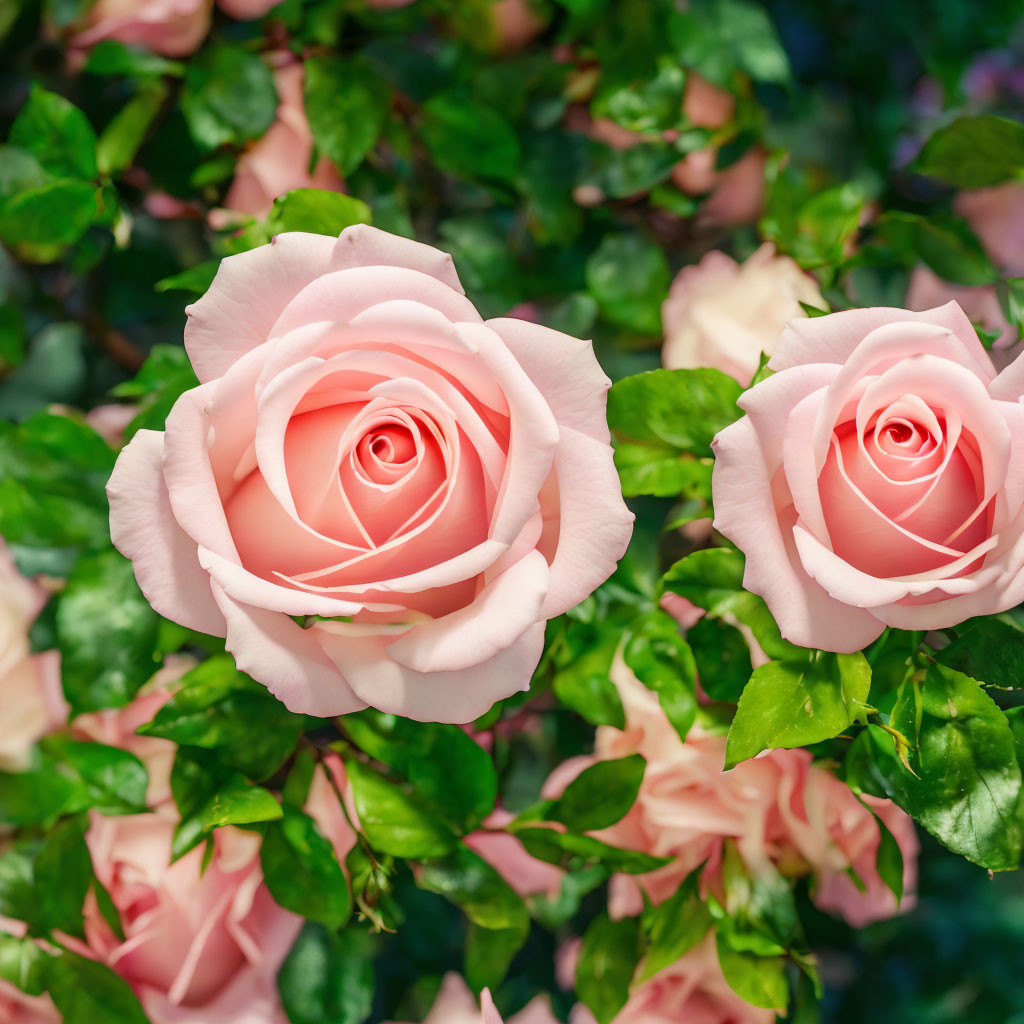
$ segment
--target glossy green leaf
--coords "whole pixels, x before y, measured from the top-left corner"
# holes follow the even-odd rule
[[[1016,177],[1024,168],[1024,126],[1017,121],[988,114],[959,118],[933,133],[914,162],[913,169],[920,173],[960,188],[976,188],[995,185]]]
[[[785,960],[776,956],[764,956],[733,946],[728,935],[720,930],[715,934],[720,966],[728,984],[738,996],[754,1006],[783,1011],[788,1004],[789,994],[785,970]]]
[[[62,96],[35,85],[12,126],[9,139],[11,144],[33,155],[48,172],[58,178],[77,179],[93,179],[97,176],[96,147],[96,135],[85,114]]]
[[[48,990],[64,1024],[96,1024],[99,1020],[105,1024],[150,1024],[137,999],[127,983],[103,963],[68,952],[50,960],[45,971]]]
[[[355,224],[371,223],[372,215],[369,207],[360,200],[342,193],[305,188],[292,190],[277,198],[264,226],[270,236],[289,231],[302,231],[328,235],[335,237],[345,228]]]
[[[634,754],[619,759],[599,761],[587,768],[570,783],[551,809],[551,819],[561,822],[574,832],[604,829],[620,820],[629,810],[635,801],[643,779],[646,763],[642,755]]]
[[[638,918],[626,918],[613,922],[605,912],[592,921],[584,934],[576,975],[576,992],[581,1001],[591,1010],[599,1024],[609,1024],[627,1000],[631,981],[640,957],[641,945],[640,923]]]

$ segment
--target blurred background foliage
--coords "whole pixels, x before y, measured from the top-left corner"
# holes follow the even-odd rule
[[[65,688],[80,710],[102,705],[155,657],[183,643],[150,613],[121,564],[105,561],[106,512],[102,489],[114,457],[76,417],[61,423],[40,414],[55,403],[85,412],[114,400],[137,402],[130,427],[160,426],[176,395],[195,383],[180,343],[184,306],[208,286],[220,257],[264,242],[279,230],[335,231],[361,220],[451,251],[468,293],[485,317],[516,311],[573,334],[594,338],[602,364],[613,380],[660,364],[661,305],[675,271],[716,247],[744,257],[766,238],[815,274],[831,307],[903,303],[911,270],[921,261],[955,285],[999,285],[1011,323],[1019,318],[1015,286],[953,210],[954,185],[989,184],[918,174],[920,147],[933,132],[965,114],[1024,114],[1024,30],[1020,0],[926,0],[913,4],[858,0],[528,0],[527,21],[510,30],[489,0],[421,0],[400,9],[376,9],[359,0],[284,0],[261,18],[238,22],[217,9],[196,53],[163,55],[107,39],[87,50],[74,42],[91,17],[86,0],[0,0],[0,447],[0,526],[26,571],[70,576],[71,612],[37,622],[36,647],[60,646],[65,655]],[[994,877],[925,839],[920,904],[910,915],[858,932],[801,906],[811,947],[822,950],[823,1021],[1006,1024],[1023,1022],[1024,884],[1018,873]],[[365,945],[376,947],[374,1020],[423,1018],[439,973],[461,967],[465,936],[458,908],[422,888],[401,867],[387,912],[419,924],[388,935],[333,938],[313,924],[293,954],[295,972],[310,949],[345,969],[345,999],[370,999]],[[585,747],[590,727],[574,716],[553,714],[497,749],[505,805],[516,812],[533,802],[551,765]],[[301,182],[334,192],[292,191],[278,201],[251,166],[257,145],[278,118],[287,69],[302,69],[296,95],[312,136],[297,132]],[[536,927],[514,961],[503,994],[509,1012],[540,990],[556,993],[553,937]],[[624,593],[651,593],[653,558],[644,560],[673,503],[652,497],[641,501],[634,555],[620,570]],[[704,82],[730,95],[724,114],[707,117],[686,101]],[[113,664],[109,635],[98,627],[113,599],[122,613]],[[583,916],[598,909],[597,893],[583,897]],[[231,189],[247,174],[249,193]]]

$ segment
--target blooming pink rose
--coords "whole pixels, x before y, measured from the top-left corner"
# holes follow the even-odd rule
[[[990,258],[997,267],[1011,276],[1024,275],[1024,183],[1008,182],[997,186],[961,192],[954,202],[954,211],[967,219],[971,227],[981,241]]]
[[[282,233],[272,244],[226,259],[208,293],[190,308],[185,341],[201,385],[178,399],[164,432],[140,431],[122,452],[108,487],[113,541],[133,562],[141,588],[158,612],[186,626],[224,637],[238,664],[297,712],[329,717],[369,706],[416,719],[466,723],[498,700],[527,687],[542,650],[545,621],[577,604],[610,574],[629,541],[633,516],[622,502],[604,414],[607,381],[588,343],[510,318],[484,321],[464,295],[449,257],[427,246],[360,225],[335,238],[303,233]]]
[[[48,651],[33,655],[30,650],[29,629],[47,599],[44,590],[21,576],[7,547],[0,537],[0,723],[0,770],[17,770],[24,767],[33,744],[43,736],[63,725],[67,718],[68,708],[63,696],[57,651]]]
[[[313,136],[306,117],[303,96],[304,71],[302,63],[284,54],[291,61],[276,68],[274,75],[279,101],[275,122],[238,160],[233,181],[223,203],[226,209],[261,219],[269,213],[275,199],[293,189],[310,188],[341,191],[345,186],[333,165],[321,156],[311,174],[309,166],[313,150]]]
[[[775,1024],[777,1011],[752,1006],[738,996],[729,985],[721,971],[713,933],[678,960],[635,988],[624,1006],[613,1019],[614,1024]],[[570,1024],[594,1024],[594,1017],[581,1003],[570,1014]]]
[[[200,1019],[206,1024],[288,1024],[276,989],[276,974],[303,924],[300,918],[276,905],[263,883],[259,859],[260,834],[227,827],[214,832],[212,861],[203,868],[204,850],[199,846],[171,865],[171,842],[177,817],[172,804],[164,804],[152,814],[114,818],[94,814],[86,837],[97,877],[106,888],[119,915],[126,940],[118,939],[103,918],[93,897],[87,900],[85,926],[87,952],[106,963],[131,984],[153,1024],[182,1024]]]
[[[85,28],[73,38],[72,45],[79,49],[87,49],[106,39],[115,39],[129,45],[139,45],[150,51],[170,57],[186,56],[197,49],[209,31],[214,0],[97,0],[88,10]],[[262,16],[281,0],[218,0],[218,4],[225,13],[238,20],[251,20]]]
[[[971,616],[1000,612],[1024,600],[1024,408],[1018,403],[1024,388],[1024,363],[1018,360],[998,375],[961,308],[952,303],[923,313],[886,308],[860,309],[789,323],[768,366],[779,371],[743,395],[739,403],[747,414],[718,435],[713,483],[715,526],[746,554],[745,587],[765,598],[785,637],[795,643],[840,652],[857,651],[890,627],[927,630],[953,625]]]
[[[972,322],[981,324],[984,328],[1002,332],[994,345],[994,350],[1001,350],[1013,345],[1017,340],[1017,330],[1009,325],[1005,317],[994,286],[966,286],[950,283],[941,278],[924,264],[915,267],[911,274],[905,302],[908,308],[915,311],[925,311],[954,300]]]
[[[444,976],[441,987],[428,1015],[424,1019],[423,1024],[504,1024],[495,1007],[489,989],[482,989],[479,1006],[465,981],[457,974],[450,972]],[[508,1024],[560,1024],[551,1009],[549,1000],[544,996],[537,996],[518,1013],[509,1018]]]
[[[706,367],[721,369],[746,388],[759,367],[762,351],[770,354],[787,320],[804,316],[800,301],[820,308],[824,301],[816,282],[789,257],[776,255],[773,244],[764,244],[741,264],[717,249],[706,253],[699,263],[684,267],[675,278],[661,310],[666,338],[662,351],[662,363],[668,369]]]
[[[772,750],[724,772],[726,737],[694,725],[683,742],[663,712],[657,697],[636,678],[619,655],[611,670],[627,718],[624,731],[603,725],[597,729],[594,757],[575,758],[556,769],[543,788],[545,796],[557,796],[580,771],[595,761],[642,754],[647,764],[637,800],[620,822],[593,834],[609,844],[672,859],[671,863],[641,876],[619,875],[612,879],[609,908],[614,916],[635,915],[643,909],[642,891],[655,904],[670,898],[691,872],[703,864],[702,886],[717,890],[726,840],[733,841],[747,869],[754,873],[774,868],[788,875],[812,875],[817,905],[858,925],[894,915],[898,910],[895,897],[877,874],[876,859],[881,834],[874,816],[838,778],[815,764],[808,750]],[[865,796],[864,800],[881,817],[900,845],[904,858],[904,909],[913,905],[918,845],[911,819],[890,802]],[[862,893],[846,872],[853,867],[865,887]]]

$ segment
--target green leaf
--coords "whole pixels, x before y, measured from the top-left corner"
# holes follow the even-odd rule
[[[515,182],[521,163],[520,144],[513,127],[500,112],[464,92],[445,92],[434,95],[423,107],[422,139],[438,168],[458,178],[493,180],[504,183]]]
[[[172,61],[140,48],[131,47],[115,39],[104,39],[91,48],[84,70],[89,73],[101,75],[140,77],[162,75],[181,77],[185,71],[185,64],[177,61]]]
[[[33,155],[48,172],[56,177],[74,179],[93,179],[97,177],[96,136],[86,116],[69,101],[34,84],[28,100],[19,113],[11,129],[9,143]]]
[[[720,966],[727,982],[734,992],[747,1002],[758,1007],[782,1010],[787,1006],[789,993],[785,970],[785,960],[777,956],[764,956],[734,947],[727,932],[720,928],[715,934]]]
[[[713,616],[729,620],[737,620],[749,627],[761,648],[772,658],[803,658],[805,650],[782,639],[777,625],[763,600],[743,587],[744,559],[742,554],[730,548],[710,548],[692,553],[673,565],[662,579],[663,588],[684,597]]]
[[[881,241],[892,248],[909,267],[923,261],[943,280],[970,286],[979,286],[994,283],[999,276],[980,243],[964,219],[942,214],[933,214],[927,217],[901,211],[889,211],[876,221],[873,228]]]
[[[74,819],[66,819],[46,835],[33,857],[33,878],[36,897],[35,920],[41,932],[61,931],[84,939],[83,920],[83,905],[93,879],[93,869],[82,823]]]
[[[633,805],[643,779],[646,763],[642,755],[634,754],[620,759],[598,761],[586,769],[570,784],[551,809],[551,820],[560,821],[573,831],[580,832],[605,828],[620,820]]]
[[[0,307],[0,373],[21,364],[24,358],[25,350],[25,333],[23,317],[19,306],[13,303],[2,303]]]
[[[608,118],[630,131],[641,132],[657,132],[681,128],[685,75],[678,62],[666,56],[659,59],[653,75],[647,79],[623,83],[612,78],[608,84],[601,83],[591,105],[591,113],[594,118]]]
[[[379,139],[391,108],[391,88],[369,62],[361,59],[325,56],[306,59],[304,93],[305,111],[317,146],[336,166],[342,175],[348,177],[356,170]]]
[[[714,21],[718,34],[718,45],[729,50],[737,66],[756,80],[775,83],[788,83],[791,74],[788,60],[768,11],[753,0],[713,0]]]
[[[266,825],[261,850],[261,861],[264,878],[272,896],[280,906],[335,931],[343,925],[351,913],[351,900],[346,879],[330,842],[320,834],[313,819],[298,809],[286,806],[282,818]]]
[[[345,228],[355,224],[371,223],[372,215],[369,207],[362,201],[342,193],[305,188],[292,190],[277,198],[265,223],[266,231],[272,236],[280,232],[302,231],[322,234],[336,237]]]
[[[711,443],[718,433],[742,414],[736,404],[742,390],[735,380],[715,368],[689,370],[654,370],[621,379],[614,384],[609,394],[608,407],[609,424],[615,438],[648,448],[651,460],[678,459],[684,453],[701,458],[712,458]],[[630,453],[629,458],[634,464],[639,461],[638,453]]]
[[[401,789],[358,761],[351,759],[345,763],[361,828],[372,846],[381,852],[411,859],[428,859],[441,857],[455,849],[457,840],[451,830],[435,816],[424,810],[420,803]]]
[[[418,802],[432,813],[443,819],[462,834],[472,831],[494,807],[498,785],[497,775],[491,756],[457,726],[437,723],[423,723],[369,709],[343,717],[342,726],[357,745],[373,758],[387,764],[411,783]]]
[[[933,133],[912,165],[914,171],[959,188],[978,188],[997,184],[1017,177],[1024,168],[1024,125],[1007,118],[986,114],[959,118]]]
[[[586,261],[585,274],[588,289],[606,318],[616,324],[645,334],[661,335],[661,304],[667,296],[671,273],[662,248],[639,233],[607,234],[598,247]]]
[[[0,980],[5,981],[30,996],[40,996],[45,989],[45,975],[50,958],[32,938],[18,938],[0,931]]]
[[[581,1001],[591,1010],[599,1024],[609,1024],[627,1000],[631,981],[640,957],[641,939],[639,918],[626,918],[613,922],[605,912],[593,919],[584,934],[576,975],[576,992]]]
[[[159,709],[152,721],[139,728],[138,733],[171,740],[179,744],[216,750],[221,761],[257,781],[268,778],[280,767],[293,751],[303,730],[303,717],[291,713],[264,687],[237,670],[231,656],[221,654],[208,659],[182,677],[180,686],[169,701]]]
[[[105,1024],[150,1024],[129,984],[104,964],[69,952],[65,952],[49,961],[46,971],[47,988],[64,1024],[96,1024],[99,1020]]]
[[[739,629],[714,616],[703,616],[687,631],[686,638],[692,650],[701,687],[712,700],[730,703],[737,703],[752,673],[750,650],[746,639]]]
[[[664,611],[658,610],[633,620],[622,652],[626,664],[647,688],[657,693],[662,710],[679,735],[684,741],[696,714],[696,667],[693,654],[687,642],[680,636],[678,626],[674,619]]]
[[[504,981],[513,960],[522,947],[528,935],[528,928],[488,929],[471,922],[466,931],[464,963],[464,972],[467,983],[475,992],[485,987],[495,989]]]
[[[154,287],[157,292],[177,290],[185,291],[200,295],[204,294],[211,285],[220,265],[220,260],[207,260],[186,269],[181,272],[159,280]],[[154,346],[158,348],[164,346]]]
[[[70,769],[81,783],[87,800],[86,806],[106,815],[136,814],[145,812],[148,774],[144,764],[133,754],[125,750],[99,743],[74,741],[63,737],[50,737],[43,741],[43,748]]]
[[[876,814],[875,819],[880,831],[880,841],[876,856],[876,868],[880,877],[884,883],[893,893],[899,906],[902,901],[904,886],[904,865],[903,856],[899,844],[880,816]]]
[[[360,1024],[370,1016],[374,996],[374,975],[371,939],[366,933],[353,926],[338,934],[332,933],[320,925],[308,923],[303,929],[284,962],[278,976],[278,984],[285,1010],[291,1024]]]
[[[549,645],[556,667],[552,686],[558,700],[578,713],[593,725],[609,725],[621,729],[625,727],[625,717],[618,691],[610,677],[611,665],[619,643],[619,637],[611,631],[603,630],[588,623],[567,621],[562,643]]]
[[[612,871],[619,871],[629,874],[642,874],[659,868],[670,862],[670,858],[656,857],[642,852],[613,847],[591,836],[581,836],[542,827],[520,827],[515,829],[515,834],[530,854],[538,859],[569,869],[580,869],[589,865],[600,864]]]
[[[132,163],[153,121],[160,110],[167,93],[166,86],[160,81],[144,83],[134,98],[121,108],[101,134],[96,146],[96,159],[100,173],[106,176],[127,169]]]
[[[711,927],[712,916],[708,907],[697,894],[697,873],[693,874],[670,898],[659,904],[646,906],[641,918],[642,927],[648,946],[637,981],[644,981],[676,961],[701,941]]]
[[[55,819],[64,812],[81,803],[82,793],[80,785],[73,779],[57,771],[57,767],[52,761],[42,760],[26,771],[15,773],[0,772],[0,825],[21,825],[47,822]]]
[[[146,601],[136,583],[130,562],[112,548],[80,558],[58,602],[56,616],[58,642],[62,658],[62,675],[64,691],[74,714],[127,704],[158,667],[155,653],[160,619]]]
[[[755,669],[743,692],[728,736],[725,767],[730,768],[768,748],[794,748],[808,745],[837,736],[856,721],[863,720],[871,682],[871,668],[863,654],[834,654],[814,650],[800,660],[774,661]]]
[[[997,617],[987,617],[971,624],[951,643],[934,654],[936,661],[975,679],[1002,687],[1017,688],[1024,684],[1024,631]]]
[[[1018,867],[1024,835],[1017,811],[1021,790],[1021,772],[1016,759],[1014,737],[1006,717],[975,680],[941,664],[929,666],[923,684],[911,680],[902,687],[890,719],[890,725],[905,735],[913,746],[908,761],[917,778],[904,768],[897,768],[891,782],[895,800],[949,849],[990,870],[1006,870]]]
[[[172,844],[172,859],[177,860],[210,834],[215,828],[230,824],[237,825],[276,820],[283,816],[282,807],[270,792],[249,782],[242,774],[223,765],[213,753],[199,748],[180,747],[171,772],[171,789],[181,817]]]
[[[240,46],[221,42],[210,44],[188,62],[180,105],[193,139],[200,148],[211,150],[223,144],[241,144],[264,133],[274,121],[278,100],[271,70],[259,56]]]
[[[153,347],[139,371],[132,380],[117,385],[112,391],[113,396],[120,398],[139,398],[138,411],[125,432],[128,438],[140,429],[162,430],[168,414],[176,401],[183,393],[198,386],[198,380],[183,346],[158,343]]]
[[[635,443],[623,441],[615,445],[615,464],[619,473],[623,494],[628,497],[644,494],[666,497],[680,497],[691,500],[698,500],[708,507],[711,501],[711,477],[713,466],[710,460],[697,460],[666,444],[652,443]]]
[[[99,214],[97,186],[89,182],[66,180],[58,180],[19,193],[0,206],[0,239],[19,249],[20,255],[32,262],[50,262],[58,258],[66,247],[79,240]]]

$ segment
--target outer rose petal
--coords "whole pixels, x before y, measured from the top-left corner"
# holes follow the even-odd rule
[[[321,275],[333,269],[334,239],[319,234],[292,232],[276,236],[271,243],[224,259],[210,288],[200,299],[186,308],[185,346],[194,370],[202,383],[221,377],[241,355],[264,342],[281,312],[300,290]]]
[[[987,383],[995,377],[995,371],[990,358],[978,339],[974,329],[958,304],[952,301],[942,306],[918,313],[896,308],[880,307],[847,310],[824,317],[792,320],[782,332],[769,364],[770,369],[778,371],[805,364],[822,363],[844,364],[869,333],[887,324],[916,321],[938,325],[952,331],[966,348],[964,365],[973,370]]]
[[[217,0],[217,6],[232,18],[243,21],[253,20],[262,17],[282,0]]]
[[[488,661],[460,671],[423,673],[404,668],[388,657],[384,636],[331,635],[328,624],[311,627],[319,633],[321,645],[357,695],[368,704],[382,711],[418,720],[465,724],[489,710],[495,702],[527,688],[542,651],[545,627],[543,622],[532,626],[513,644]]]
[[[481,1008],[483,1024],[503,1024],[502,1019],[495,1006],[489,988],[484,988],[481,993]]]
[[[225,636],[225,621],[212,595],[209,577],[199,564],[197,546],[180,527],[174,518],[162,472],[164,434],[150,430],[139,430],[120,455],[106,489],[111,506],[110,526],[113,543],[119,551],[131,560],[141,590],[156,611],[183,626],[217,636]]]
[[[791,522],[782,524],[776,511],[759,438],[749,417],[744,417],[720,432],[714,444],[716,458],[713,476],[716,515],[714,525],[747,555],[743,586],[766,599],[785,638],[796,644],[842,652],[856,652],[880,635],[885,626],[871,614],[834,601],[801,567],[793,539]]]
[[[227,621],[227,650],[234,655],[238,668],[262,683],[292,711],[322,717],[329,717],[363,709],[368,705],[356,695],[326,655],[310,630],[305,630],[283,613],[267,611],[238,603],[214,584],[214,595]]]
[[[342,232],[336,242],[333,256],[336,269],[344,269],[363,266],[392,266],[416,270],[434,277],[460,294],[465,294],[451,256],[429,245],[386,232],[368,225],[353,225]]]

